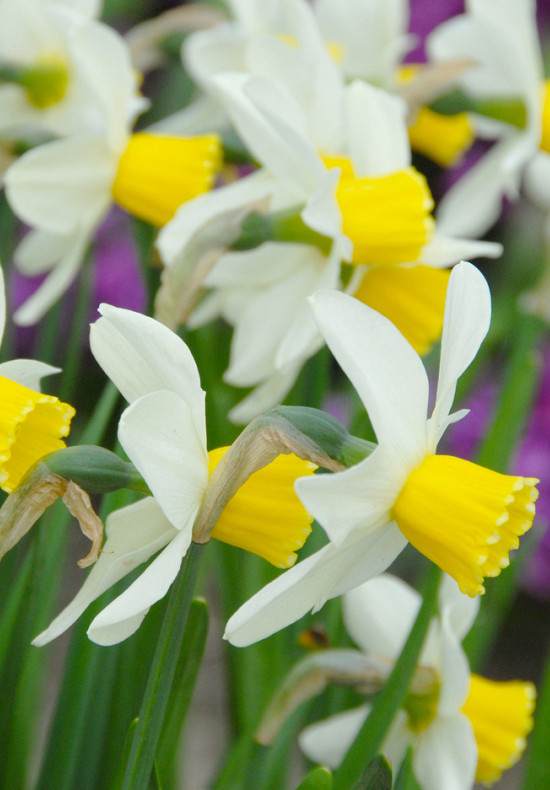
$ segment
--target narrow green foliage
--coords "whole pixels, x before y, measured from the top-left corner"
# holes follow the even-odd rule
[[[371,762],[364,773],[353,786],[351,790],[391,790],[392,786],[392,771],[386,759],[381,755],[377,755]]]
[[[307,775],[297,787],[296,790],[331,790],[333,785],[332,778],[332,772],[326,767],[321,766],[314,769],[309,773]]]
[[[550,786],[550,762],[549,758],[550,748],[550,653],[549,651],[543,680],[538,697],[535,715],[535,724],[533,733],[531,737],[531,745],[528,757],[523,790],[547,790]]]
[[[156,751],[163,725],[178,661],[181,645],[190,608],[204,546],[192,543],[177,578],[173,583],[165,616],[159,637],[135,731],[122,785],[122,790],[147,790],[149,783]]]
[[[413,771],[413,752],[412,748],[409,748],[401,765],[395,784],[395,790],[421,790]]]
[[[397,712],[402,706],[409,687],[430,622],[437,610],[437,597],[441,573],[437,566],[431,565],[424,589],[423,602],[403,649],[391,673],[385,686],[376,699],[368,716],[343,760],[335,776],[334,790],[348,790],[360,778],[363,767],[373,759],[381,746]]]
[[[192,602],[173,682],[173,688],[155,760],[157,780],[165,788],[176,786],[176,756],[179,737],[189,708],[205,648],[209,620],[207,602],[202,599],[196,599]]]

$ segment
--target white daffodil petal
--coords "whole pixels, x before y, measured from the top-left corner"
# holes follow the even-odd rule
[[[208,458],[205,446],[195,428],[193,416],[185,400],[171,391],[165,390],[144,395],[128,407],[120,418],[118,434],[122,446],[144,479],[169,520],[178,529],[191,533],[192,524],[197,513],[208,481]]]
[[[0,364],[0,375],[36,391],[40,391],[40,384],[42,377],[61,372],[61,369],[42,362],[28,359],[15,359]]]
[[[517,136],[497,144],[452,187],[448,191],[440,202],[436,215],[438,229],[448,235],[462,237],[477,237],[483,235],[497,220],[501,212],[503,195],[510,192],[519,185],[519,175],[510,174],[503,166],[511,151],[518,143]]]
[[[477,749],[471,725],[465,716],[459,714],[443,719],[436,719],[432,725],[422,736],[414,754],[413,763],[413,770],[420,786],[425,790],[471,790],[474,783],[477,760]]]
[[[338,549],[330,544],[284,573],[253,596],[231,617],[226,626],[225,638],[237,646],[246,646],[262,639],[296,621],[311,609],[318,610],[328,599],[342,594],[384,571],[406,545],[406,540],[394,524],[372,535],[358,538],[354,536]]]
[[[447,291],[441,347],[440,367],[436,400],[432,417],[431,431],[437,432],[437,440],[445,428],[454,398],[457,380],[471,363],[488,331],[491,317],[491,301],[489,288],[483,275],[471,264],[464,262],[453,267]]]
[[[539,205],[546,213],[550,212],[550,156],[547,152],[541,151],[528,163],[524,176],[524,188],[528,197]]]
[[[334,768],[338,767],[357,734],[370,710],[370,706],[366,705],[355,709],[342,712],[307,727],[300,733],[298,741],[300,748],[309,759],[316,763]]]
[[[479,611],[480,603],[480,597],[471,598],[461,592],[456,581],[446,574],[443,574],[439,592],[439,607],[440,611],[448,620],[451,629],[460,643],[467,634],[472,626]]]
[[[339,546],[355,531],[359,529],[364,536],[372,533],[391,521],[390,511],[406,479],[406,470],[390,447],[378,446],[371,455],[356,465],[335,474],[326,474],[300,478],[295,483],[295,491],[306,509],[320,523],[335,546]]]
[[[438,668],[441,682],[438,704],[438,716],[449,716],[454,714],[462,708],[468,695],[470,684],[470,667],[466,656],[457,637],[453,632],[448,616],[442,615],[440,619],[439,656]]]
[[[365,652],[370,654],[395,658],[400,654],[419,609],[421,601],[420,595],[401,579],[386,573],[346,593],[343,600],[345,625],[348,632],[356,644]]]
[[[235,182],[197,197],[181,206],[177,211],[173,219],[161,229],[156,244],[164,264],[170,267],[175,264],[199,229],[226,212],[247,206],[259,200],[267,200],[271,192],[272,180],[266,177],[264,172],[258,171]]]
[[[95,617],[87,632],[88,638],[100,645],[110,645],[118,643],[136,631],[151,606],[165,596],[177,575],[191,540],[190,532],[179,532],[133,584]]]
[[[283,371],[276,371],[239,403],[229,411],[228,417],[231,422],[238,424],[246,424],[259,415],[282,402],[294,383],[303,363],[300,359],[298,364],[291,366]]]
[[[367,410],[379,442],[389,444],[404,461],[415,467],[426,452],[426,422],[428,398],[428,378],[419,356],[392,323],[386,318],[348,295],[331,291],[320,291],[312,297],[313,309],[322,334],[341,367],[354,385]]]
[[[13,210],[25,223],[53,234],[67,235],[85,227],[90,227],[99,219],[110,203],[110,190],[117,162],[108,154],[103,138],[91,136],[81,136],[54,141],[30,150],[11,166],[5,177],[6,195]]]
[[[0,266],[0,345],[3,338],[5,328],[6,318],[6,302],[5,285],[5,281],[2,267]]]
[[[52,640],[69,628],[95,599],[172,540],[178,533],[168,521],[153,498],[149,497],[136,503],[113,512],[107,519],[107,539],[98,560],[89,573],[82,587],[70,604],[58,615],[48,628],[33,640],[33,644],[41,646]]]
[[[59,238],[58,248],[62,253],[43,283],[38,288],[14,314],[14,322],[19,325],[25,326],[34,324],[40,320],[46,312],[67,289],[75,278],[80,268],[84,254],[89,241],[88,231],[83,231],[70,236]],[[17,264],[17,249],[14,257]]]
[[[294,187],[294,201],[298,203],[304,200],[324,173],[324,168],[308,139],[299,107],[289,93],[270,80],[238,74],[225,74],[216,77],[213,82],[239,134],[258,161],[278,178]],[[274,108],[279,108],[280,112],[276,113]]]
[[[154,319],[132,311],[104,304],[98,309],[103,316],[90,328],[90,345],[95,358],[129,403],[144,395],[159,390],[170,390],[185,400],[193,416],[195,428],[202,442],[206,445],[206,433],[204,411],[205,394],[200,385],[198,369],[191,353],[185,343],[173,332]]]
[[[503,248],[501,244],[494,242],[455,238],[436,231],[434,237],[423,247],[419,263],[435,267],[446,267],[462,260],[469,260],[481,257],[497,258],[502,254]]]
[[[23,275],[30,277],[39,275],[50,270],[63,258],[73,236],[51,234],[43,231],[31,231],[26,234],[18,245],[15,254],[15,262],[18,269]]]
[[[407,168],[411,163],[411,154],[405,118],[407,107],[401,99],[361,81],[355,81],[346,89],[346,117],[349,134],[350,155],[354,163],[354,168],[357,176],[370,176],[385,175]]]

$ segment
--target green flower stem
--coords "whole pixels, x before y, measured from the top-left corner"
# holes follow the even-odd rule
[[[163,725],[186,624],[192,600],[204,547],[198,544],[192,543],[176,580],[172,586],[164,620],[159,637],[133,738],[122,786],[122,790],[148,790],[157,746]]]
[[[514,349],[509,362],[495,417],[481,447],[476,460],[482,465],[503,473],[507,471],[511,456],[519,440],[534,399],[539,379],[540,365],[534,348],[545,327],[544,323],[535,316],[519,316],[514,331]],[[503,572],[496,583],[490,581],[486,584],[487,592],[482,598],[480,615],[463,643],[473,669],[479,670],[488,655],[496,635],[513,601],[516,580],[521,562],[528,554],[524,547],[526,543],[524,539],[517,558],[510,568]],[[537,470],[524,470],[527,475]]]
[[[544,676],[538,698],[535,719],[535,723],[524,781],[524,790],[547,790],[550,786],[550,761],[548,756],[550,748],[550,653],[549,651]]]
[[[377,754],[398,711],[402,706],[409,687],[430,622],[437,610],[437,600],[441,571],[437,566],[431,565],[424,587],[422,605],[402,651],[383,689],[377,697],[367,718],[335,775],[334,790],[348,790],[360,777],[365,768]]]

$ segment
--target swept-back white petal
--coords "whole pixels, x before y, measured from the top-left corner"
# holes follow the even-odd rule
[[[61,369],[42,362],[28,359],[15,359],[0,364],[0,375],[36,391],[40,391],[40,384],[42,377],[61,372]]]
[[[417,465],[426,451],[426,422],[428,398],[428,378],[419,356],[392,323],[386,318],[352,297],[333,291],[319,291],[312,297],[313,309],[322,334],[341,367],[354,385],[370,417],[379,442],[389,444],[407,465]]]
[[[206,442],[204,407],[205,394],[201,387],[197,366],[187,345],[173,332],[154,319],[129,310],[103,304],[99,308],[102,317],[90,327],[90,345],[95,358],[129,403],[144,395],[159,390],[169,390],[185,400],[192,413],[196,432],[205,446]]]
[[[384,175],[407,168],[411,162],[411,154],[406,123],[406,105],[401,99],[362,81],[355,81],[346,90],[346,122],[349,150],[357,176]]]
[[[474,783],[477,760],[477,749],[471,725],[465,716],[459,714],[444,719],[437,718],[420,739],[413,758],[413,769],[420,786],[425,790],[471,790]]]
[[[439,591],[439,605],[440,613],[446,617],[452,632],[456,637],[460,644],[471,628],[479,611],[480,603],[480,596],[473,598],[462,593],[461,592],[456,581],[446,574],[443,575]]]
[[[201,503],[208,479],[208,458],[205,445],[196,430],[193,416],[185,400],[173,392],[165,390],[144,395],[127,408],[120,419],[118,433],[119,439],[126,452],[148,485],[170,522],[178,529],[191,533],[192,525]]]
[[[173,219],[161,229],[156,244],[165,265],[172,266],[177,263],[198,230],[227,212],[247,206],[261,200],[267,200],[271,194],[272,182],[263,172],[256,172],[228,185],[199,196],[181,206],[177,211]]]
[[[471,363],[488,331],[491,317],[491,301],[489,288],[483,275],[471,263],[463,262],[454,267],[451,274],[447,291],[441,347],[441,353],[436,400],[430,426],[432,442],[437,441],[445,429],[455,395],[457,380]]]
[[[89,234],[86,230],[80,231],[68,236],[59,237],[57,245],[54,241],[53,246],[59,250],[60,256],[53,266],[51,271],[40,286],[14,314],[14,322],[22,326],[31,325],[39,321],[49,308],[64,293],[75,278],[80,268],[85,251],[89,242]],[[16,250],[15,257],[16,266],[18,261],[18,250]]]
[[[87,632],[88,637],[97,644],[106,645],[116,644],[136,631],[151,606],[165,596],[177,575],[191,540],[191,533],[179,532],[133,584],[95,617]]]
[[[324,167],[309,140],[300,108],[290,94],[271,80],[239,74],[225,74],[216,77],[213,82],[236,129],[256,159],[272,173],[286,183],[294,187],[294,201],[299,202],[304,200],[324,173]]]
[[[401,460],[389,446],[379,445],[370,456],[354,466],[334,474],[325,474],[299,478],[295,483],[295,490],[307,511],[322,525],[330,539],[336,546],[340,546],[349,536],[359,529],[364,536],[385,526],[391,519],[390,512],[406,480],[408,470]]]
[[[346,593],[343,600],[345,625],[348,632],[357,645],[366,653],[393,658],[398,657],[409,633],[420,606],[421,600],[420,595],[414,589],[397,577],[385,573]]]
[[[338,549],[330,544],[284,573],[253,596],[231,617],[226,626],[225,638],[237,646],[245,646],[261,640],[297,620],[312,609],[316,611],[330,598],[338,596],[384,571],[402,550],[407,542],[395,525],[391,523],[388,527],[368,536],[353,536]]]
[[[435,235],[423,248],[418,262],[435,267],[446,267],[461,260],[469,260],[480,257],[496,258],[502,254],[503,248],[500,243],[470,239],[459,239],[436,231]]]
[[[438,703],[438,715],[443,716],[453,715],[460,711],[466,700],[470,684],[470,667],[466,656],[457,637],[453,632],[448,616],[444,613],[440,618],[439,657],[438,667],[441,684]]]
[[[332,768],[337,768],[356,736],[370,710],[369,704],[337,714],[307,727],[300,734],[298,740],[300,748],[309,759],[321,765],[327,765]]]
[[[29,151],[11,166],[5,177],[6,195],[13,210],[26,223],[39,229],[55,234],[69,234],[85,227],[89,228],[98,220],[111,202],[111,187],[117,163],[109,154],[102,138],[93,136],[80,136],[56,141],[39,146]]]
[[[302,364],[302,361],[281,371],[275,371],[238,404],[230,410],[228,417],[231,422],[238,424],[245,424],[249,422],[255,417],[282,402],[296,379]]]
[[[436,215],[439,230],[452,236],[475,237],[483,235],[497,220],[501,212],[503,195],[507,195],[513,199],[517,197],[520,179],[519,162],[517,168],[510,170],[507,160],[514,155],[514,149],[519,146],[523,148],[520,134],[497,144],[448,191],[440,202]]]
[[[136,503],[112,512],[106,522],[107,539],[98,560],[91,570],[80,590],[72,601],[55,619],[48,628],[33,640],[33,644],[40,646],[52,640],[69,628],[95,599],[172,540],[178,533],[168,521],[153,498],[149,497]]]

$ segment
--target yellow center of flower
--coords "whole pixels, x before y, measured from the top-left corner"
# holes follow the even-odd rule
[[[72,406],[61,402],[55,397],[36,392],[4,377],[0,377],[0,403],[2,404],[0,414],[0,487],[9,493],[17,486],[29,468],[45,455],[66,446],[61,437],[69,435],[70,423],[75,411]]]
[[[419,354],[427,354],[434,343],[441,338],[446,292],[450,271],[419,265],[413,267],[393,266],[370,266],[353,296],[390,319]]]
[[[281,455],[265,467],[254,473],[227,504],[212,532],[212,537],[258,555],[279,568],[290,568],[297,559],[296,551],[302,547],[311,530],[311,519],[294,492],[293,484],[297,478],[314,473],[315,466],[292,455]],[[211,474],[229,447],[223,447],[209,452],[209,469]]]
[[[429,455],[409,476],[394,505],[393,516],[403,534],[420,551],[456,580],[462,592],[473,597],[484,592],[483,578],[498,575],[502,568],[509,566],[509,552],[519,546],[519,537],[532,526],[538,494],[536,479],[503,475],[465,460],[449,456]]]
[[[403,706],[408,718],[408,728],[414,732],[418,733],[428,728],[436,716],[440,692],[440,685],[439,680],[434,671],[435,681],[427,693],[417,694],[409,692],[406,697]]]
[[[540,148],[544,151],[550,154],[550,80],[546,80],[543,86],[543,96],[542,119],[542,128],[540,144]]]
[[[356,177],[350,160],[344,157],[322,157],[326,167],[341,167],[342,174],[336,190],[336,199],[342,213],[344,232],[354,244],[353,263],[391,264],[413,262],[419,258],[422,249],[433,234],[434,222],[429,213],[433,207],[433,201],[425,178],[412,167],[387,175],[367,177]]]
[[[56,54],[44,54],[32,66],[22,69],[19,81],[24,89],[30,104],[39,109],[46,109],[62,101],[66,94],[69,84],[69,72],[67,64],[64,58]]]
[[[221,142],[216,134],[187,138],[179,138],[141,133],[137,133],[131,136],[127,147],[120,159],[112,190],[113,200],[135,216],[159,227],[165,225],[174,215],[179,206],[211,188],[222,163]]]
[[[451,115],[447,115],[436,112],[427,107],[421,107],[418,111],[413,123],[409,128],[409,138],[412,149],[428,157],[433,161],[444,167],[456,165],[464,153],[472,145],[474,138],[474,132],[468,114],[463,112]],[[413,81],[423,67],[419,64],[409,64],[398,69],[397,81],[402,84]]]
[[[434,111],[424,106],[418,111],[415,121],[409,128],[409,138],[412,149],[426,156],[443,167],[455,166],[464,154],[472,145],[474,138],[473,128],[467,113],[459,113],[452,115],[445,115]]]
[[[519,681],[498,682],[472,674],[470,690],[462,711],[471,721],[478,749],[478,762],[475,781],[491,784],[498,779],[505,770],[517,762],[525,749],[526,738],[533,725],[532,715],[535,704],[536,691],[533,684]]]

